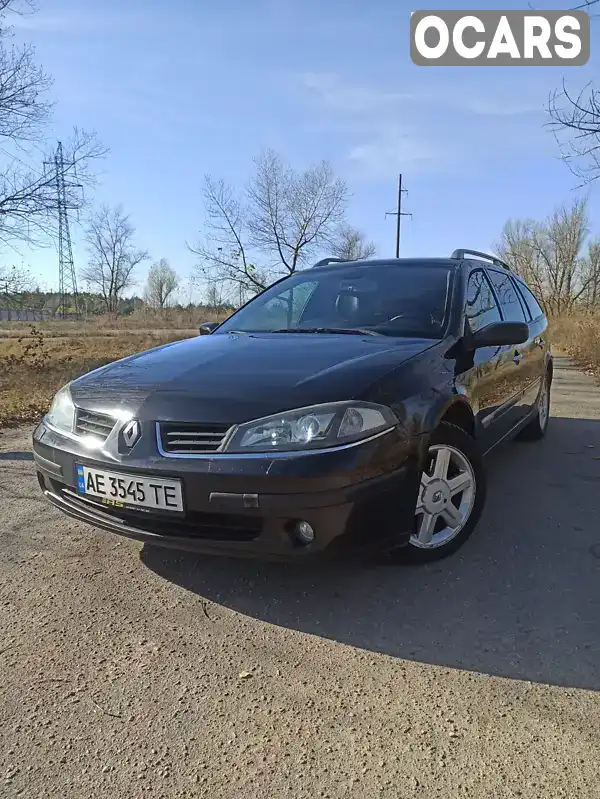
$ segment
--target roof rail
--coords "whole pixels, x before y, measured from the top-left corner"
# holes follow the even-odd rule
[[[493,255],[478,251],[467,249],[457,249],[452,253],[451,258],[454,259],[461,260],[470,255],[476,256],[492,262],[494,265],[499,266],[509,271],[512,271],[510,266],[505,262]]]
[[[314,264],[312,268],[315,268],[325,266],[331,263],[349,263],[348,259],[342,258],[330,257],[321,260]]]

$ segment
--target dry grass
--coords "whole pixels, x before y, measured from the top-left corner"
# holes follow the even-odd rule
[[[0,322],[0,427],[35,421],[48,410],[52,398],[57,389],[74,378],[112,361],[170,342],[198,335],[199,324],[208,321],[223,321],[227,315],[200,309],[186,311],[167,309],[161,312],[149,311],[136,312],[124,318],[111,315],[90,318],[86,321],[53,321],[37,323],[15,322]]]
[[[166,309],[162,311],[152,311],[148,310],[137,312],[125,317],[108,314],[78,321],[62,321],[58,320],[34,323],[35,328],[42,331],[45,337],[100,336],[118,336],[127,330],[138,334],[157,332],[167,334],[172,331],[183,331],[191,335],[196,335],[200,324],[210,321],[222,321],[227,317],[226,313],[217,314],[213,311],[197,309],[186,311],[180,311],[173,309]],[[14,322],[0,321],[0,338],[17,338],[30,335],[31,322]]]
[[[154,317],[154,326],[141,316],[124,320],[105,319],[87,323],[53,322],[32,326],[20,323],[5,324],[0,331],[0,427],[36,421],[49,407],[52,397],[58,388],[76,377],[111,361],[173,341],[184,339],[197,334],[198,323],[206,319],[196,320],[192,328],[167,329],[158,326],[159,319]],[[600,314],[595,315],[575,316],[552,320],[553,344],[573,356],[582,366],[600,376]]]
[[[570,316],[552,320],[551,326],[553,343],[560,349],[572,356],[585,369],[593,372],[596,376],[600,377],[600,314],[587,314]]]
[[[36,421],[48,410],[52,397],[58,388],[78,376],[114,360],[170,342],[187,338],[190,334],[185,331],[174,330],[149,333],[125,331],[118,335],[73,335],[36,338],[10,338],[0,339],[0,427]]]

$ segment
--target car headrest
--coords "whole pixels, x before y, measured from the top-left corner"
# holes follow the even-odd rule
[[[338,295],[335,306],[336,307],[336,311],[340,317],[347,320],[355,317],[359,309],[359,299],[355,294],[345,292]]]

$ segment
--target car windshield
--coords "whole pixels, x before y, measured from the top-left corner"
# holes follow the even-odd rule
[[[451,269],[444,265],[383,264],[364,267],[342,267],[320,268],[296,274],[266,290],[220,326],[216,333],[242,332],[313,333],[328,333],[337,334],[362,332],[366,334],[440,339],[444,335],[447,319]]]

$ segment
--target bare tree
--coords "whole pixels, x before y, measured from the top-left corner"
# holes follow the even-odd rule
[[[176,273],[167,260],[163,258],[159,262],[152,265],[149,270],[145,293],[145,301],[152,308],[161,310],[168,306],[179,286],[179,279]]]
[[[25,297],[27,292],[31,292],[34,287],[34,282],[32,277],[29,272],[25,268],[14,266],[10,268],[0,266],[0,303],[9,309],[19,308],[23,307]]]
[[[568,92],[563,79],[562,88],[551,93],[547,110],[550,116],[549,126],[554,132],[563,158],[573,173],[585,184],[595,180],[600,176],[600,93],[589,84],[577,93]],[[599,0],[581,0],[570,9],[589,11],[592,18],[597,17]]]
[[[585,289],[582,298],[587,309],[597,311],[600,307],[600,239],[596,238],[589,242],[587,254],[583,261],[582,270],[582,276]]]
[[[255,160],[255,170],[247,188],[239,197],[223,182],[206,177],[204,195],[207,214],[207,240],[189,248],[199,257],[197,276],[207,282],[219,280],[240,288],[240,292],[255,293],[262,290],[275,279],[294,272],[324,247],[332,243],[344,218],[348,197],[347,185],[335,175],[326,161],[300,172],[285,165],[275,153],[270,150]]]
[[[196,271],[195,280],[211,282],[218,281],[255,293],[264,289],[268,284],[268,277],[266,273],[257,269],[250,259],[250,246],[247,242],[247,231],[246,222],[247,210],[235,196],[232,189],[222,181],[215,181],[207,175],[205,179],[204,196],[206,211],[206,225],[208,232],[205,243],[199,243],[189,249],[200,258]]]
[[[555,91],[551,94],[547,111],[550,116],[549,126],[554,133],[563,159],[577,178],[584,184],[594,181],[600,176],[600,92],[592,88],[589,84],[576,94],[569,92],[563,80],[562,89]]]
[[[134,269],[148,257],[148,252],[136,249],[134,243],[135,229],[124,212],[121,205],[113,209],[103,205],[90,219],[85,235],[89,256],[88,266],[82,271],[82,276],[89,286],[97,291],[102,297],[105,309],[109,312],[117,312],[120,299],[125,291],[135,284]]]
[[[7,13],[26,13],[34,8],[27,0],[0,0],[0,152],[4,158],[4,164],[0,166],[0,241],[12,246],[12,242],[22,241],[40,243],[55,234],[58,202],[57,193],[57,171],[53,161],[53,152],[40,152],[36,143],[42,139],[52,115],[53,105],[47,98],[53,80],[36,64],[34,49],[29,45],[18,47],[9,44],[10,29],[6,24]],[[67,201],[71,208],[78,209],[84,206],[83,187],[94,183],[91,163],[108,152],[98,142],[94,134],[75,130],[72,140],[66,144],[64,173],[68,196]]]
[[[49,151],[41,171],[27,165],[19,159],[12,159],[0,173],[0,241],[9,244],[20,241],[42,245],[45,239],[56,236],[58,214],[57,169],[53,163],[54,155]],[[64,149],[65,157],[65,180],[67,205],[73,212],[85,208],[86,199],[82,190],[84,186],[94,186],[95,180],[91,163],[108,152],[98,141],[94,133],[89,133],[75,129],[71,140]]]
[[[7,42],[2,41],[0,48],[0,137],[17,141],[32,139],[38,139],[41,131],[49,121],[52,110],[52,103],[44,99],[52,85],[52,80],[35,61],[35,50],[30,44],[19,47],[8,47]],[[7,11],[15,12],[18,4],[9,0],[3,0],[0,4],[0,24],[4,19]],[[0,26],[0,38],[7,40],[9,32],[6,27]]]
[[[213,282],[207,287],[204,303],[207,308],[213,311],[218,315],[225,311],[226,312],[233,307],[226,291],[226,287],[223,283]]]
[[[334,257],[344,258],[348,260],[358,260],[370,258],[374,256],[376,252],[376,245],[372,242],[368,241],[363,233],[357,229],[347,224],[342,224],[329,248],[330,255]]]
[[[533,220],[510,220],[505,224],[501,237],[501,241],[496,249],[499,256],[510,263],[515,270],[528,284],[541,299],[545,297],[544,276],[544,268],[542,259],[534,243],[534,231],[538,223]]]
[[[331,166],[324,161],[301,172],[297,172],[284,164],[274,152],[269,151],[254,161],[256,169],[248,190],[249,208],[248,226],[252,244],[262,252],[280,260],[288,272],[292,273],[312,255],[316,249],[332,240],[338,227],[343,221],[348,197],[348,190],[345,182],[334,176]]]
[[[573,203],[570,207],[560,206],[545,222],[525,221],[511,221],[506,224],[497,251],[530,285],[550,315],[558,315],[568,313],[588,295],[588,290],[597,272],[595,264],[597,255],[592,243],[588,248],[587,257],[582,255],[588,232],[588,221],[586,203],[580,200]]]

